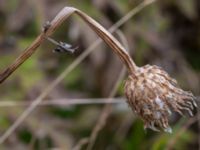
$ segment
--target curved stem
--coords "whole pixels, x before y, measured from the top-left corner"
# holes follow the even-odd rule
[[[18,67],[30,57],[41,44],[45,39],[43,38],[43,34],[40,34],[30,46],[13,62],[15,63],[13,63],[9,66],[2,72],[0,74],[0,84],[10,76]]]
[[[129,73],[134,74],[135,70],[137,67],[136,65],[130,56],[122,45],[105,29],[98,23],[93,19],[84,13],[77,9],[72,7],[66,7],[60,11],[57,15],[51,22],[48,27],[44,29],[44,33],[43,31],[28,48],[26,48],[24,52],[9,66],[2,72],[0,74],[0,83],[1,83],[9,77],[16,69],[32,55],[45,39],[46,36],[49,36],[55,32],[55,31],[61,24],[65,20],[71,15],[75,13],[81,17],[100,37],[109,45],[120,58],[122,61],[126,66],[129,72]]]
[[[120,58],[122,61],[126,66],[129,72],[129,73],[134,74],[137,67],[133,60],[126,50],[125,49],[118,41],[115,37],[111,36],[113,35],[111,34],[97,22],[86,14],[80,11],[81,10],[76,10],[76,13],[92,28],[102,39],[103,40],[109,45]]]

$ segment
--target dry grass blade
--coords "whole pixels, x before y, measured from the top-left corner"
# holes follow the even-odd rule
[[[73,148],[71,149],[74,150],[80,150],[82,147],[83,146],[88,143],[89,139],[88,138],[84,138],[80,140],[77,145]]]
[[[99,118],[89,138],[87,138],[87,141],[83,142],[85,143],[80,142],[86,138],[81,139],[76,145],[74,148],[77,150],[81,149],[82,146],[87,144],[88,142],[87,150],[92,149],[93,146],[100,130],[102,129],[106,122],[106,121],[110,114],[112,110],[112,109],[111,105],[109,105],[110,103],[117,91],[119,84],[124,77],[125,75],[125,68],[122,68],[122,69],[119,76],[117,80],[108,97],[109,97],[107,105],[104,106],[102,113],[101,113]],[[121,41],[126,48],[127,51],[129,51],[129,49],[127,41],[123,33],[119,30],[116,30],[118,31],[116,32],[120,38]]]
[[[89,142],[87,148],[87,150],[91,150],[95,142],[96,138],[98,135],[99,131],[103,128],[106,123],[106,121],[110,114],[112,110],[112,108],[110,104],[108,104],[104,106],[102,113],[101,113],[99,118],[96,124],[96,125],[92,131],[91,136],[90,134]],[[123,79],[125,75],[125,69],[124,67],[121,71],[116,83],[115,84],[112,90],[109,95],[110,98],[114,97],[114,96],[116,93],[120,83]],[[112,99],[107,100],[109,101]]]
[[[114,104],[125,103],[125,98],[109,98],[111,99],[105,98],[98,98],[92,99],[86,98],[88,99],[62,99],[50,100],[46,100],[37,105],[40,106],[62,106],[79,105],[83,105],[100,104]],[[24,100],[21,102],[11,101],[11,100],[9,101],[0,101],[0,107],[13,107],[30,106],[31,104],[32,103],[28,100]],[[111,101],[108,101],[109,100]]]
[[[88,143],[87,150],[91,150],[92,149],[99,132],[104,126],[106,123],[106,121],[110,114],[112,110],[112,107],[109,103],[105,105],[101,114],[100,115],[100,116],[96,124],[96,125],[92,131],[92,132],[89,139]],[[116,93],[121,81],[122,81],[125,75],[125,68],[122,68],[118,78],[110,93],[108,97],[109,97],[108,102],[110,102],[112,98],[116,95]],[[120,39],[125,47],[128,53],[129,49],[127,41],[123,33],[119,30],[117,30],[117,33],[120,38]]]
[[[64,79],[66,75],[70,73],[77,65],[81,63],[82,60],[88,56],[91,52],[95,50],[95,46],[96,48],[102,41],[103,40],[99,39],[91,45],[88,49],[73,62],[70,66],[65,69],[63,73],[59,76],[43,91],[41,95],[39,95],[37,99],[31,104],[31,106],[26,109],[22,114],[13,124],[1,137],[0,140],[1,145],[15,130],[26,118],[40,103],[48,94],[52,90]],[[16,60],[14,64],[8,67],[4,72],[0,74],[0,83],[2,82],[13,72],[26,60],[35,52],[36,48],[40,45],[42,41],[38,42],[38,38],[39,40],[41,38],[41,34],[30,47],[26,49],[26,51]],[[134,15],[141,11],[144,8],[152,3],[156,1],[157,0],[146,0],[143,2],[135,8],[128,13],[114,25],[110,28],[110,32],[113,32],[119,27],[127,21]],[[34,44],[34,43],[36,43],[35,47]],[[52,32],[53,31],[49,32],[52,33]],[[55,31],[55,26],[54,29]]]
[[[167,150],[170,150],[175,149],[173,147],[176,143],[178,139],[179,139],[182,134],[183,133],[187,130],[189,126],[190,126],[197,121],[198,121],[198,116],[197,115],[195,116],[194,117],[189,119],[182,128],[181,127],[173,138],[171,138],[171,139],[168,143],[166,147]]]

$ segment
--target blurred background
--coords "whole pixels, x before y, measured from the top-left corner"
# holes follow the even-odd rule
[[[45,97],[45,101],[56,101],[63,100],[66,102],[74,99],[95,101],[98,98],[107,98],[118,81],[119,85],[115,93],[114,100],[118,100],[118,104],[112,104],[111,111],[104,125],[98,134],[92,149],[97,150],[145,150],[150,149],[154,150],[173,149],[177,150],[198,149],[200,142],[198,115],[198,110],[194,111],[195,118],[185,117],[181,117],[176,114],[172,115],[170,119],[170,123],[173,129],[173,133],[155,132],[148,130],[144,130],[142,121],[135,115],[123,100],[120,102],[118,98],[124,99],[123,87],[127,74],[119,80],[119,76],[123,66],[121,62],[107,45],[102,44],[97,47],[76,67],[68,73],[64,80],[59,84]],[[128,20],[119,28],[126,40],[132,57],[138,66],[142,66],[148,64],[154,64],[160,66],[176,79],[181,87],[186,90],[192,91],[196,96],[200,96],[200,0],[156,0],[150,5],[146,6],[135,15]],[[2,84],[0,86],[0,132],[2,136],[5,132],[31,103],[60,75],[95,42],[98,38],[90,28],[82,21],[74,15],[65,21],[52,36],[55,40],[66,42],[79,47],[74,54],[52,52],[56,46],[46,40],[39,48],[33,56],[29,59]],[[14,61],[25,48],[29,46],[41,31],[46,21],[52,20],[59,11],[65,6],[73,6],[81,10],[99,22],[107,29],[108,29],[123,17],[143,2],[142,0],[115,0],[111,1],[103,0],[27,0],[0,0],[0,69],[1,71]],[[98,125],[98,119],[104,107],[102,104],[95,104],[73,105],[71,106],[55,104],[54,105],[38,106],[0,147],[2,149],[16,150],[31,149],[35,150],[58,149],[86,149],[87,145],[87,138],[84,142],[84,139],[90,136],[95,126]],[[13,105],[8,106],[5,102],[9,102]],[[113,34],[119,39],[119,35]]]

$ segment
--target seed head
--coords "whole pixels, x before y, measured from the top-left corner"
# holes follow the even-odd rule
[[[143,67],[137,68],[134,75],[130,75],[126,81],[125,86],[125,94],[127,98],[128,103],[134,112],[141,117],[144,122],[144,128],[149,128],[156,131],[160,131],[162,129],[167,132],[172,132],[168,122],[168,119],[171,114],[171,110],[175,111],[182,115],[185,110],[192,116],[193,115],[192,111],[197,105],[194,99],[196,99],[191,92],[184,91],[177,86],[177,82],[173,79],[163,70],[157,66],[147,65]]]

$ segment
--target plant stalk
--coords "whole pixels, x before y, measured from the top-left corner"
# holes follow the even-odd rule
[[[134,73],[137,68],[136,64],[134,62],[128,53],[123,46],[119,43],[117,39],[111,35],[108,31],[93,19],[86,14],[79,10],[75,8],[71,7],[66,7],[60,11],[56,17],[52,20],[47,28],[39,35],[38,36],[32,44],[27,48],[25,50],[15,61],[2,72],[0,74],[0,83],[1,83],[9,77],[16,69],[30,57],[43,42],[45,39],[45,37],[47,37],[53,34],[57,28],[61,25],[61,23],[74,13],[75,13],[81,17],[102,39],[104,41],[108,44],[119,57],[126,66],[130,74],[134,74]]]
[[[130,74],[135,74],[135,71],[137,67],[133,60],[126,50],[125,49],[112,34],[111,34],[103,27],[97,22],[86,14],[79,10],[76,10],[76,13],[92,28],[99,36],[100,37],[106,42],[119,57],[125,65],[127,68]]]

